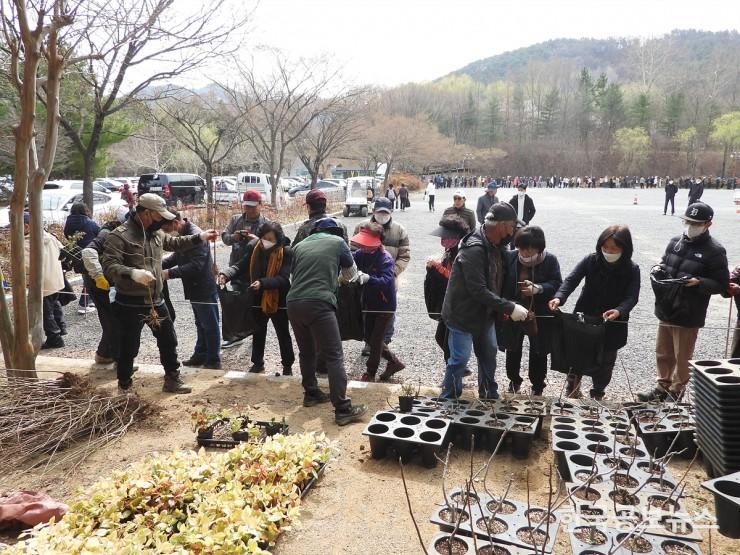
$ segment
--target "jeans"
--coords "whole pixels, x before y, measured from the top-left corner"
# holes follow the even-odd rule
[[[342,343],[334,307],[325,301],[301,300],[289,302],[287,306],[287,312],[299,349],[299,361],[304,391],[309,394],[319,389],[316,374],[317,353],[326,363],[330,391],[329,395],[336,412],[347,412],[351,407],[351,400],[346,396],[347,378],[343,362],[343,354]]]
[[[260,365],[264,364],[264,355],[268,322],[272,321],[279,343],[281,358],[281,363],[284,368],[290,368],[294,364],[295,360],[288,316],[287,311],[283,308],[279,308],[275,314],[267,315],[260,309],[253,309],[253,315],[256,326],[254,331],[253,338],[251,360],[253,364]]]
[[[219,313],[218,306],[218,299],[216,293],[209,299],[202,302],[191,302],[194,316],[197,334],[197,338],[192,358],[199,361],[210,363],[218,363],[221,361],[220,350],[221,339]]]
[[[47,338],[52,337],[60,336],[66,326],[64,322],[62,308],[58,299],[59,295],[55,293],[43,297],[42,305],[43,328]]]
[[[118,326],[118,332],[120,336],[120,351],[117,360],[117,375],[119,384],[125,385],[130,383],[133,372],[133,362],[139,351],[142,330],[150,314],[151,306],[122,306],[119,294],[118,302],[112,304],[113,313]],[[167,377],[178,377],[180,364],[178,360],[177,349],[177,339],[174,326],[164,303],[154,307],[160,320],[159,325],[148,324],[156,340],[160,354],[160,361]]]
[[[101,326],[102,334],[96,352],[101,357],[116,360],[119,350],[119,336],[116,332],[114,318],[109,298],[109,292],[97,288],[92,279],[88,276],[84,274],[83,279],[85,286],[97,309],[97,315]]]
[[[462,380],[464,371],[470,359],[471,351],[474,351],[478,360],[478,393],[480,399],[498,399],[497,386],[495,379],[497,344],[494,324],[490,324],[478,333],[474,334],[460,330],[448,325],[449,345],[450,355],[442,385],[441,397],[448,399],[459,398],[462,394]]]

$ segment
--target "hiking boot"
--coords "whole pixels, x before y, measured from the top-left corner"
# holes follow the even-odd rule
[[[200,367],[204,365],[204,361],[201,359],[191,356],[190,358],[182,362],[182,365],[185,366],[189,367],[196,368]]]
[[[186,385],[184,381],[178,376],[165,376],[165,378],[162,390],[163,392],[177,394],[186,394],[191,393],[192,389]]]
[[[375,374],[373,373],[366,372],[361,376],[360,381],[365,382],[375,382]]]
[[[96,364],[105,365],[110,364],[114,362],[114,358],[103,357],[96,353],[95,354],[95,362]]]
[[[283,377],[284,376],[291,376],[293,375],[292,366],[285,366],[284,364],[282,372]]]
[[[211,361],[213,362],[208,362],[202,363],[201,367],[205,369],[211,369],[218,370],[222,369],[222,363],[219,361]],[[187,366],[189,366],[187,364],[183,363]]]
[[[60,335],[52,335],[47,337],[45,342],[41,345],[41,350],[64,347],[64,342]]]
[[[255,363],[249,368],[248,372],[251,373],[257,373],[257,374],[266,372],[265,371],[265,367],[263,362],[259,364]]]
[[[133,384],[132,380],[128,380],[127,382],[118,382],[118,394],[122,395],[130,393]]]
[[[532,395],[535,396],[542,396],[544,388],[533,388],[532,391]]]
[[[515,384],[514,382],[510,382],[508,388],[508,393],[517,394],[521,391],[520,390],[521,384]]]
[[[637,399],[642,402],[678,402],[682,396],[682,393],[678,394],[667,390],[661,387],[657,387],[649,392],[637,394]]]
[[[304,394],[303,407],[311,407],[320,404],[325,403],[330,401],[329,397],[321,390],[317,389],[310,392],[305,392]]]
[[[367,406],[363,404],[361,405],[357,405],[351,406],[348,410],[335,413],[335,423],[339,426],[343,426],[359,420],[362,415],[367,411]]]
[[[405,369],[405,365],[400,361],[396,359],[388,362],[385,370],[380,377],[380,381],[387,381],[395,374]]]

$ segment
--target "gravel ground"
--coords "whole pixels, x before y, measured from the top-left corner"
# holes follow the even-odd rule
[[[642,298],[632,315],[628,345],[621,350],[612,383],[606,394],[609,398],[618,399],[630,397],[627,375],[633,392],[652,387],[655,369],[654,345],[657,327],[653,311],[653,296],[649,282],[649,269],[660,257],[669,238],[681,232],[682,226],[680,219],[662,215],[663,193],[659,190],[574,190],[530,189],[538,211],[533,222],[545,229],[549,250],[558,256],[565,276],[582,257],[593,250],[598,235],[605,226],[615,223],[626,223],[631,228],[635,245],[635,260],[642,269]],[[429,235],[445,207],[451,205],[452,192],[448,189],[437,192],[437,213],[429,213],[421,195],[412,196],[412,207],[405,212],[397,211],[393,217],[407,228],[411,241],[412,261],[400,278],[396,332],[391,347],[406,364],[408,369],[397,375],[398,381],[409,380],[432,386],[440,383],[444,372],[444,361],[433,337],[436,324],[424,313],[423,284],[426,260],[441,253],[438,239]],[[715,222],[711,231],[727,249],[730,266],[740,261],[740,244],[730,238],[738,236],[740,215],[736,215],[731,191],[706,191],[703,199],[715,208]],[[90,358],[97,344],[99,324],[95,315],[78,316],[75,303],[64,309],[70,332],[65,338],[66,346],[49,355]],[[729,300],[714,296],[710,307],[706,328],[700,333],[695,354],[697,358],[724,357],[726,330],[720,328],[727,326]],[[191,307],[183,298],[181,284],[176,280],[169,285],[177,313],[176,325],[180,344],[179,351],[182,358],[188,358],[195,341],[195,331]],[[250,340],[241,346],[223,352],[224,370],[245,370],[250,364]],[[351,378],[358,378],[364,370],[364,360],[360,354],[362,343],[352,341],[344,343],[346,369]],[[154,339],[144,331],[139,360],[150,363],[158,363],[158,353]],[[270,326],[266,357],[269,372],[280,368],[277,340]],[[551,372],[545,394],[558,395],[563,387],[562,375]],[[467,189],[468,206],[474,209],[480,189]],[[502,353],[499,357],[499,387],[507,386]],[[226,265],[229,247],[220,246],[217,250],[218,264]],[[685,209],[686,190],[678,194],[677,211]],[[498,197],[507,201],[516,191],[512,189],[501,189]],[[350,232],[361,218],[343,218]],[[573,309],[577,291],[566,305],[565,310]],[[476,379],[474,374],[465,382],[475,388]],[[293,227],[285,229],[289,236],[295,232]],[[636,192],[639,205],[632,204]],[[474,358],[470,367],[475,368]]]

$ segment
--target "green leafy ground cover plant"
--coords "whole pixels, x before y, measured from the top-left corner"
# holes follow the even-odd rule
[[[289,527],[299,514],[301,488],[331,456],[331,447],[324,435],[305,434],[271,436],[263,443],[244,443],[224,453],[184,451],[152,455],[79,493],[71,503],[69,512],[58,522],[39,525],[25,534],[23,539],[9,550],[8,554],[44,554],[48,553],[126,555],[143,553],[182,554],[265,554],[281,532]]]

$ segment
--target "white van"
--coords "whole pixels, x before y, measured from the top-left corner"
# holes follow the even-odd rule
[[[272,197],[272,186],[273,180],[269,175],[264,173],[244,172],[240,172],[237,176],[237,190],[240,196],[248,189],[256,189],[261,193],[263,202],[270,202]]]

